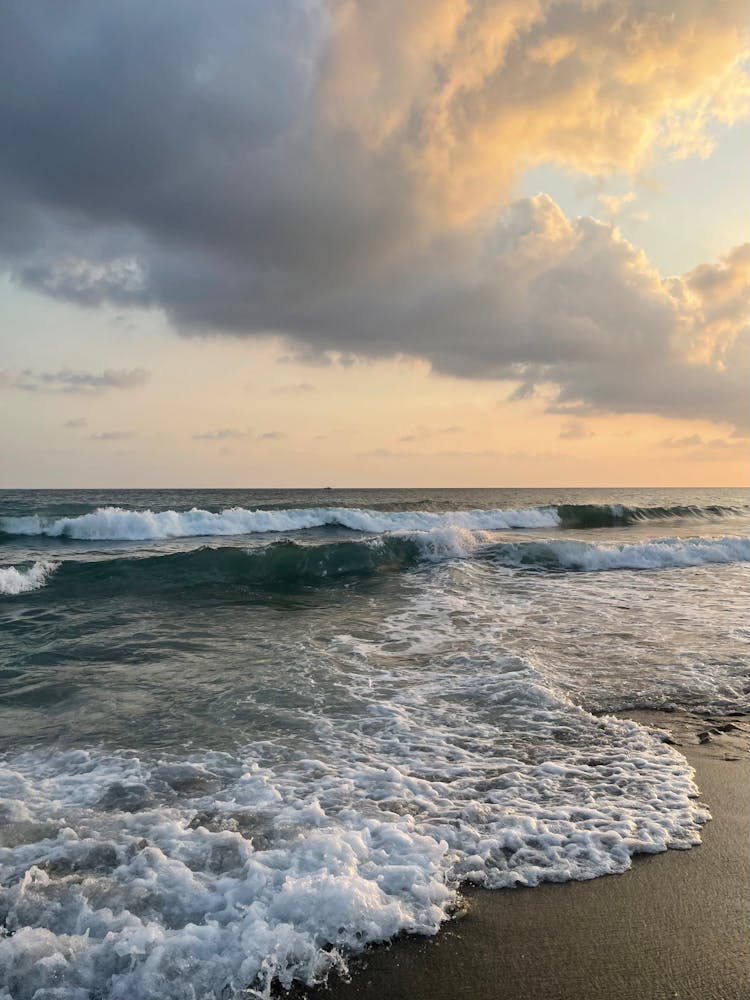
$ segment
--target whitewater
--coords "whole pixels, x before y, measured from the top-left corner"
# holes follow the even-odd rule
[[[434,934],[460,908],[463,885],[503,890],[625,872],[634,855],[695,846],[710,815],[687,762],[662,729],[649,729],[626,717],[637,708],[716,718],[750,710],[749,632],[743,624],[750,565],[750,507],[742,491],[372,491],[8,491],[0,500],[0,1000],[225,1000],[276,995],[275,991],[345,973],[352,956],[399,933]]]

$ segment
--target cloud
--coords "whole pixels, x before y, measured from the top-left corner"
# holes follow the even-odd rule
[[[104,431],[104,432],[91,433],[90,437],[92,440],[103,441],[116,441],[128,439],[134,436],[133,432],[127,431]]]
[[[535,395],[536,387],[533,382],[527,381],[523,381],[512,391],[502,403],[519,401],[531,398]]]
[[[448,426],[435,428],[419,427],[410,432],[403,435],[397,439],[401,442],[412,442],[420,440],[425,440],[435,436],[459,434],[463,432],[463,428],[457,425],[450,425]]]
[[[192,436],[194,440],[210,441],[223,441],[252,438],[260,441],[280,439],[285,435],[280,431],[272,430],[253,435],[251,432],[233,428],[222,428],[193,434]]]
[[[211,4],[181,0],[95,5],[88,0],[69,0],[61,31],[54,0],[5,4],[0,13],[0,129],[6,138],[0,156],[0,260],[15,280],[53,296],[90,306],[159,307],[182,334],[283,335],[292,358],[351,364],[357,359],[396,356],[425,359],[438,371],[467,378],[499,378],[521,383],[512,398],[527,398],[540,383],[556,387],[554,407],[569,418],[593,412],[645,412],[747,424],[742,382],[748,357],[746,321],[739,314],[747,251],[739,249],[680,278],[664,279],[612,227],[590,218],[569,220],[546,195],[507,203],[521,170],[549,161],[594,177],[643,171],[656,155],[706,155],[716,123],[733,123],[746,111],[747,83],[741,62],[747,39],[745,3],[727,0],[719,18],[710,0],[687,0],[664,11],[646,0],[545,4],[516,0],[414,0],[410,2],[216,0]],[[129,386],[73,372],[30,376],[18,388],[82,392]]]
[[[13,374],[8,372],[0,373],[3,377],[0,383],[0,387],[13,388],[29,392],[49,391],[76,394],[96,393],[110,389],[129,389],[143,386],[149,381],[150,375],[148,371],[142,368],[122,370],[108,369],[98,373],[65,369],[55,372],[36,372],[31,369],[24,369],[19,373]]]
[[[375,151],[404,147],[427,196],[445,213],[466,217],[496,202],[498,189],[508,185],[521,163],[530,164],[553,161],[597,177],[623,170],[632,174],[647,166],[656,149],[669,150],[675,155],[706,154],[711,148],[710,122],[735,120],[745,109],[748,89],[740,59],[747,39],[746,13],[739,1],[723,4],[721,26],[710,1],[690,0],[665,11],[648,0],[544,4],[518,0],[457,3],[453,0],[420,0],[406,5],[394,0],[379,4],[345,3],[335,4],[335,35],[326,75],[326,108],[331,120],[354,131]]]
[[[568,421],[562,425],[557,438],[568,440],[578,440],[592,437],[594,435],[583,423],[576,421]]]
[[[701,266],[681,277],[662,279],[642,254],[609,225],[587,218],[568,221],[550,199],[543,196],[510,207],[511,246],[496,262],[494,275],[511,294],[495,295],[497,314],[503,313],[505,330],[494,350],[498,360],[502,355],[525,387],[545,382],[559,387],[551,411],[573,416],[597,412],[642,412],[674,417],[697,417],[747,427],[746,384],[750,346],[746,306],[750,282],[750,244],[735,248],[718,261]]]
[[[219,429],[211,430],[193,434],[192,436],[194,440],[221,441],[244,438],[249,436],[249,432],[231,428],[223,428]]]
[[[659,442],[661,447],[672,448],[682,448],[699,446],[703,444],[703,438],[698,434],[689,435],[677,438],[673,437],[666,438]]]
[[[357,453],[356,457],[362,459],[375,458],[379,459],[384,458],[411,457],[411,455],[407,453],[394,452],[386,448],[381,447],[362,452]]]
[[[694,449],[688,457],[711,458],[709,457],[722,458],[730,455],[747,453],[747,442],[737,437],[704,439],[699,433],[686,436],[666,438],[659,442],[661,447],[672,449]]]
[[[274,388],[273,391],[278,394],[303,394],[315,391],[315,386],[308,382],[300,382],[300,383],[281,385]]]
[[[636,196],[634,192],[629,192],[619,195],[614,195],[598,194],[598,201],[604,212],[609,216],[615,216],[621,213],[624,208],[635,200]]]

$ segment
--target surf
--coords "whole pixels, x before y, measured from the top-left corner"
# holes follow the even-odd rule
[[[37,561],[27,568],[0,567],[0,595],[11,597],[32,593],[53,584],[69,596],[89,597],[115,593],[157,593],[184,589],[196,593],[232,589],[258,594],[340,586],[348,581],[376,580],[386,575],[407,573],[432,563],[473,560],[478,564],[501,566],[516,572],[567,572],[654,571],[745,562],[750,561],[750,538],[735,536],[712,538],[662,537],[639,543],[591,543],[579,540],[490,541],[487,533],[454,528],[392,533],[363,539],[320,543],[299,542],[287,539],[253,547],[225,546],[202,546],[184,552],[69,560],[61,562]]]
[[[0,595],[11,596],[29,593],[44,587],[52,573],[58,568],[59,564],[48,560],[37,560],[30,566],[26,568],[13,566],[0,567]]]
[[[691,519],[718,519],[739,516],[747,512],[744,508],[714,505],[702,507],[679,505],[668,507],[627,507],[616,504],[597,504],[567,505],[563,504],[504,509],[500,508],[437,512],[419,510],[403,511],[386,511],[363,508],[323,507],[273,509],[233,507],[217,511],[194,508],[187,510],[133,510],[115,506],[100,507],[82,515],[54,518],[36,514],[0,517],[0,533],[10,536],[33,536],[90,541],[138,541],[208,536],[238,536],[254,534],[299,532],[314,528],[339,527],[362,533],[382,534],[387,532],[447,528],[488,531],[569,528],[592,528],[625,526],[648,520]]]

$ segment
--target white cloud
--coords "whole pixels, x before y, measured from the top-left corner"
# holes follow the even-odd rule
[[[627,205],[635,201],[636,197],[635,192],[629,192],[617,195],[598,194],[598,201],[601,207],[607,216],[613,217],[619,215]]]

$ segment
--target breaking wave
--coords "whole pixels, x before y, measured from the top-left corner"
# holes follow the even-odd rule
[[[665,569],[750,561],[750,538],[738,536],[725,536],[718,538],[685,538],[669,537],[653,539],[643,543],[623,544],[592,544],[580,541],[551,540],[515,543],[502,543],[486,547],[482,555],[507,565],[565,569],[584,571]]]
[[[198,509],[180,512],[172,510],[159,512],[126,510],[115,507],[105,507],[84,515],[47,521],[37,515],[1,519],[0,526],[6,534],[40,535],[88,540],[142,540],[206,536],[230,536],[274,532],[289,532],[332,526],[376,534],[399,530],[429,530],[437,528],[456,528],[490,530],[521,528],[554,527],[560,523],[554,508],[530,508],[518,510],[475,510],[463,512],[435,513],[421,511],[387,512],[355,508],[309,508],[278,510],[231,508],[217,513]]]
[[[558,571],[655,570],[750,561],[750,538],[735,536],[715,538],[660,538],[637,544],[594,544],[581,541],[547,539],[518,542],[488,542],[485,533],[456,529],[394,533],[366,539],[313,544],[284,540],[252,548],[204,546],[182,553],[67,561],[62,564],[39,562],[24,572],[11,567],[0,571],[0,594],[20,594],[43,587],[52,571],[58,569],[55,583],[72,593],[139,592],[178,589],[244,588],[258,591],[323,586],[411,570],[424,563],[469,558],[483,564],[495,564],[519,570]]]
[[[13,596],[39,589],[45,585],[50,574],[58,567],[57,563],[42,560],[34,562],[32,566],[26,569],[20,569],[14,566],[0,567],[0,595]]]
[[[285,540],[251,548],[203,546],[189,551],[160,555],[73,560],[62,563],[57,582],[69,592],[90,593],[159,591],[163,589],[244,587],[253,590],[283,590],[289,588],[318,586],[411,569],[421,562],[463,557],[479,544],[480,535],[454,529],[379,536],[371,539],[308,544]],[[48,564],[48,572],[58,564]]]
[[[692,505],[651,506],[645,507],[614,504],[581,504],[577,505],[558,505],[556,509],[562,527],[571,528],[595,528],[625,526],[645,521],[655,521],[684,519],[713,520],[725,518],[738,517],[748,513],[748,508],[722,505],[708,505],[704,506]]]
[[[437,513],[425,511],[379,511],[370,509],[325,507],[290,509],[248,509],[237,507],[215,512],[195,508],[185,511],[128,510],[118,507],[101,507],[83,515],[53,519],[34,515],[0,518],[0,532],[9,535],[43,536],[84,540],[148,540],[208,536],[230,536],[274,532],[290,532],[333,526],[374,534],[397,531],[432,530],[438,528],[456,528],[472,530],[495,530],[569,528],[592,528],[633,524],[645,520],[664,520],[682,518],[712,519],[737,516],[747,512],[745,508],[715,506],[629,507],[618,505],[552,505],[515,509],[480,509]]]

